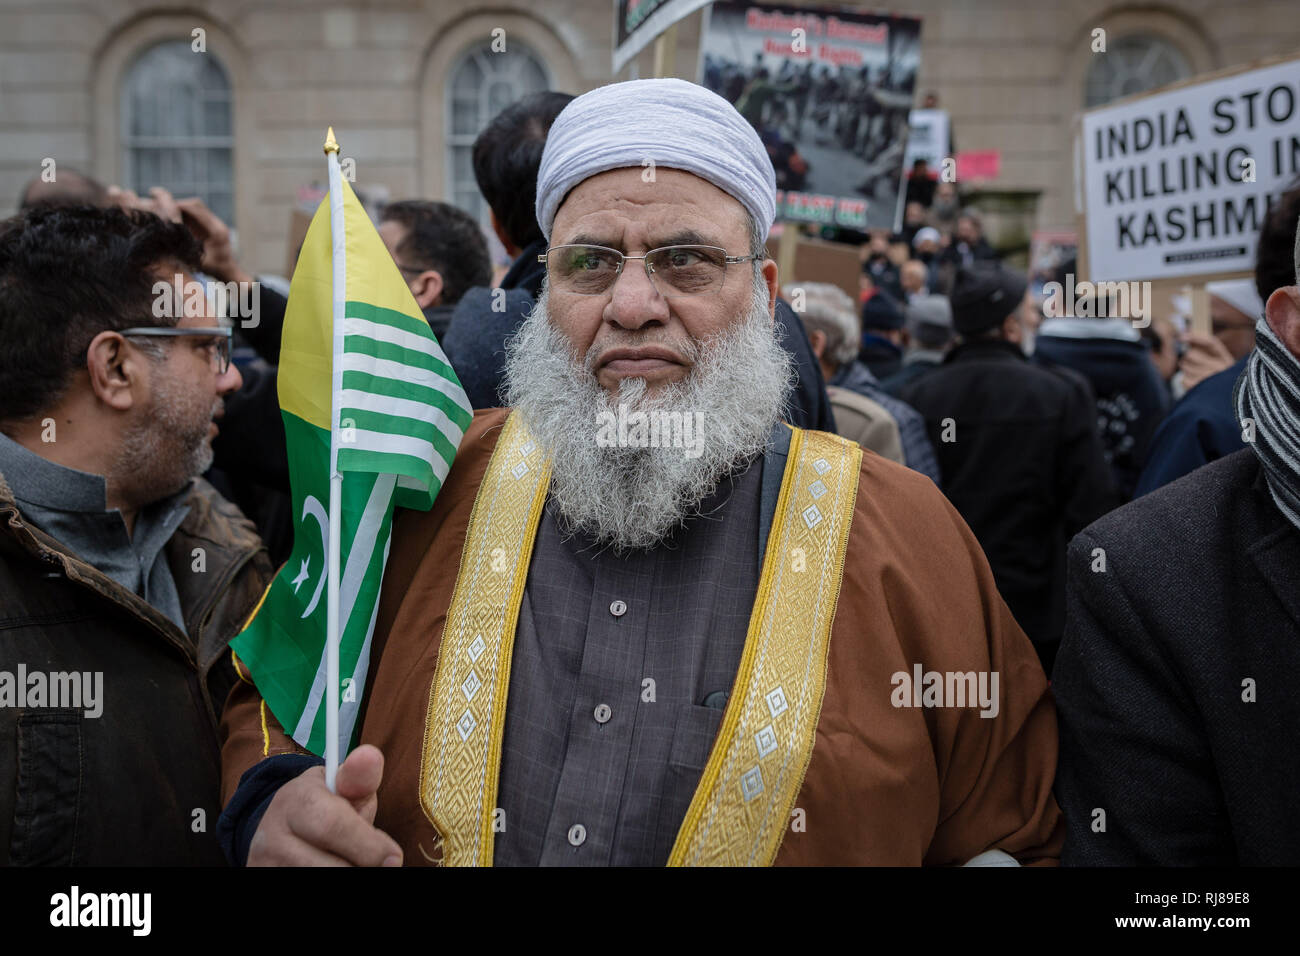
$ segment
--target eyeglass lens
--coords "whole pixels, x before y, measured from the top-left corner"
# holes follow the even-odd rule
[[[705,294],[717,291],[723,284],[727,262],[725,250],[706,246],[681,245],[661,248],[651,251],[645,260],[651,280],[659,294],[666,297]],[[624,261],[623,255],[615,250],[595,246],[567,245],[551,249],[547,257],[548,271],[553,286],[562,291],[586,295],[603,294],[613,285]]]

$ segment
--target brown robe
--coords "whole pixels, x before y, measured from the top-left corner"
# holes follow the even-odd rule
[[[929,478],[870,453],[864,453],[839,598],[831,633],[825,692],[810,763],[794,806],[803,812],[784,835],[775,863],[792,865],[959,865],[988,849],[1001,849],[1023,863],[1054,863],[1059,855],[1064,825],[1051,791],[1057,760],[1057,722],[1049,689],[1034,650],[996,590],[988,564],[973,534]],[[374,636],[360,740],[377,746],[386,756],[376,824],[402,845],[407,865],[431,863],[437,834],[420,805],[420,766],[431,684],[475,496],[508,411],[478,411],[434,507],[428,513],[406,512],[395,524]],[[270,754],[304,752],[286,735],[251,683],[239,683],[230,695],[222,720],[223,803],[228,802],[242,773]],[[998,672],[1000,699],[996,718],[980,717],[978,707],[895,707],[899,694],[891,677],[918,664],[927,672]]]

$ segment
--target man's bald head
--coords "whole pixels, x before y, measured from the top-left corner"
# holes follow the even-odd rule
[[[56,167],[55,181],[48,182],[38,176],[27,183],[20,198],[19,212],[38,207],[57,207],[90,206],[103,207],[108,205],[108,193],[105,187],[95,179],[76,170],[65,167]]]

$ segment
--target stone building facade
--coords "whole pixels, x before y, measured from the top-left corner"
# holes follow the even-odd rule
[[[486,118],[516,96],[542,86],[577,92],[632,75],[651,75],[650,50],[616,77],[611,73],[612,0],[370,0],[348,4],[299,0],[0,0],[0,211],[15,208],[21,187],[50,159],[108,182],[144,188],[158,181],[208,197],[237,227],[243,259],[253,268],[282,271],[290,216],[301,187],[324,179],[320,146],[326,126],[333,125],[360,184],[378,188],[394,198],[441,197],[480,212],[467,147]],[[1082,107],[1162,82],[1300,49],[1300,23],[1293,0],[1175,0],[1145,4],[1095,0],[894,0],[865,5],[923,17],[921,91],[934,91],[950,114],[961,150],[1000,149],[1003,163],[996,188],[1033,197],[1033,226],[1071,226],[1074,220],[1072,142],[1076,114]],[[701,17],[697,12],[679,26],[675,61],[678,75],[694,79]],[[1106,30],[1108,53],[1091,52],[1093,30]]]

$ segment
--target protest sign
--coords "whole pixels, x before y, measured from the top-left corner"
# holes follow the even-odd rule
[[[910,171],[917,159],[925,160],[932,176],[937,176],[942,167],[942,161],[950,156],[950,120],[947,111],[939,109],[912,109],[909,114],[909,130],[903,166]]]
[[[920,61],[920,19],[833,8],[774,6],[737,2],[714,3],[701,42],[701,84],[730,100],[760,134],[776,169],[779,219],[857,229],[900,227],[902,178],[910,110]]]
[[[1083,114],[1079,142],[1087,272],[1095,280],[1152,280],[1249,272],[1253,268],[1257,234],[1271,204],[1300,173],[1300,59],[1295,58],[1194,80]]]
[[[989,150],[967,151],[956,153],[955,160],[956,178],[961,182],[968,185],[996,180],[1000,175],[1001,167],[1001,150]]]

